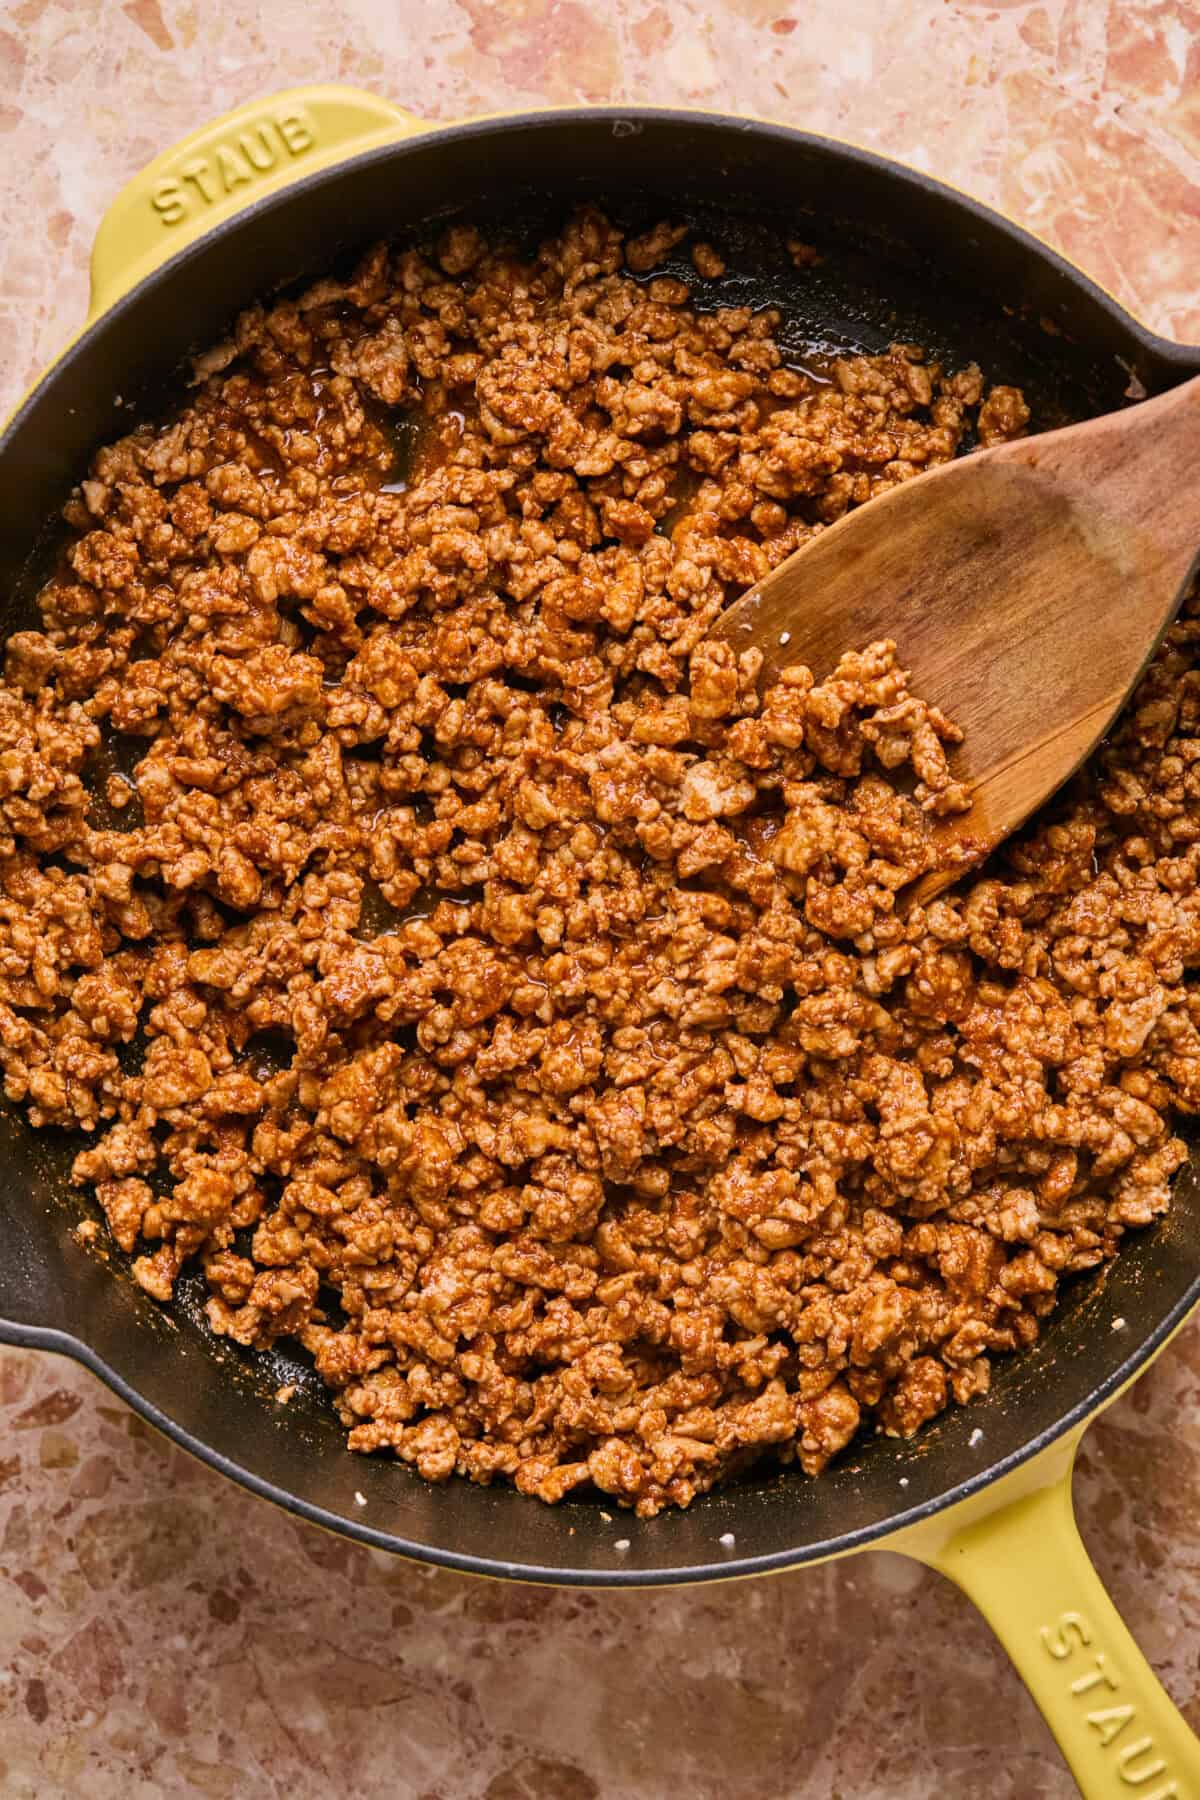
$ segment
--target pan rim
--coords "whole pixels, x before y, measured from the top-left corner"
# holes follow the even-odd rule
[[[519,1581],[533,1585],[591,1589],[655,1588],[764,1576],[830,1560],[872,1548],[886,1548],[891,1539],[972,1499],[1090,1422],[1127,1386],[1132,1384],[1200,1304],[1200,1272],[1186,1290],[1120,1364],[1080,1400],[1020,1446],[991,1464],[982,1465],[954,1487],[879,1521],[833,1537],[756,1556],[732,1556],[685,1566],[580,1568],[491,1557],[427,1545],[319,1505],[264,1478],[202,1440],[144,1396],[89,1345],[66,1330],[0,1320],[0,1345],[62,1354],[84,1367],[147,1423],[176,1446],[244,1490],[309,1523],[373,1549],[476,1577]]]
[[[354,170],[408,157],[433,144],[451,144],[521,130],[553,130],[567,124],[583,127],[632,125],[637,133],[647,124],[680,125],[717,133],[751,134],[806,148],[866,167],[911,189],[931,194],[998,232],[1073,287],[1154,357],[1183,371],[1200,370],[1200,346],[1188,346],[1155,333],[1082,269],[1040,237],[973,195],[919,169],[848,140],[808,131],[772,120],[698,109],[638,105],[552,108],[500,114],[459,122],[428,121],[426,130],[349,155],[334,164],[298,177],[286,186],[258,197],[233,215],[217,223],[148,272],[95,317],[89,315],[18,400],[0,429],[0,461],[8,453],[26,421],[26,414],[48,385],[113,322],[133,310],[159,285],[213,252],[218,245],[269,214],[299,202],[308,194]]]

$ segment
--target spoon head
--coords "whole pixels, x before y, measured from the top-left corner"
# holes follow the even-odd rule
[[[1014,830],[1074,772],[1107,729],[1140,675],[1180,603],[1186,567],[1170,569],[1152,528],[1095,499],[1044,447],[1075,434],[1059,433],[966,458],[891,490],[826,530],[760,582],[719,619],[713,633],[738,650],[761,649],[764,687],[788,664],[805,663],[819,680],[830,672],[842,652],[881,638],[893,639],[913,692],[942,709],[966,734],[951,758],[952,773],[969,791],[971,810],[937,822],[933,829],[950,866],[916,885],[927,899]]]

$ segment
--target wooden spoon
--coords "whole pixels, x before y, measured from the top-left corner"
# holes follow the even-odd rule
[[[892,638],[917,694],[942,708],[967,734],[950,765],[973,799],[970,811],[932,824],[934,836],[959,865],[921,877],[909,894],[927,901],[1014,830],[1073,773],[1108,728],[1152,655],[1178,607],[1200,548],[1200,377],[1155,398],[1085,423],[969,455],[897,487],[838,521],[777,567],[719,618],[712,633],[738,649],[761,648],[764,684],[787,664],[805,663],[822,679],[845,650]]]

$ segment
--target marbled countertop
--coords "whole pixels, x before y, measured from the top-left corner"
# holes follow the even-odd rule
[[[926,1800],[934,1792],[985,1800],[1063,1800],[1075,1790],[1037,1713],[980,1620],[945,1582],[886,1552],[754,1584],[602,1596],[487,1583],[392,1561],[295,1523],[167,1447],[82,1370],[48,1357],[4,1351],[0,1356],[0,1791],[10,1798],[120,1800],[196,1794],[222,1800],[343,1796],[421,1800]],[[1007,210],[1067,253],[1162,333],[1200,341],[1200,3],[1184,0],[392,0],[0,0],[0,300],[6,336],[0,399],[10,403],[83,314],[89,244],[102,209],[125,178],[174,138],[245,98],[307,80],[355,81],[435,120],[542,102],[670,101],[770,115],[896,154]],[[1200,1725],[1200,1326],[1193,1325],[1087,1437],[1076,1485],[1083,1532],[1127,1620],[1194,1725]]]

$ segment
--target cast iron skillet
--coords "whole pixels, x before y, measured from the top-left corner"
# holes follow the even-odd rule
[[[777,126],[662,110],[561,112],[429,129],[352,90],[310,89],[244,108],[167,153],[118,198],[97,240],[91,321],[18,409],[0,443],[0,624],[5,634],[32,619],[32,598],[55,547],[38,523],[54,516],[95,448],[167,403],[185,354],[216,341],[239,306],[347,257],[379,236],[425,236],[457,211],[523,240],[561,222],[574,201],[594,197],[625,221],[691,217],[728,253],[733,279],[696,285],[700,302],[779,304],[794,357],[911,339],[957,361],[978,355],[990,379],[1020,382],[1041,428],[1111,408],[1200,372],[1200,353],[1156,338],[1047,247],[964,196],[863,151]],[[767,1572],[855,1550],[891,1536],[987,1601],[990,1582],[1027,1593],[1021,1617],[994,1618],[1089,1792],[1127,1792],[1142,1723],[1164,1700],[1098,1589],[1061,1591],[1076,1548],[1062,1476],[1083,1423],[1143,1368],[1200,1299],[1200,1156],[1181,1173],[1171,1216],[1134,1238],[1112,1269],[1074,1284],[1036,1350],[998,1366],[990,1395],[929,1425],[913,1443],[863,1440],[819,1481],[766,1472],[646,1524],[609,1512],[603,1496],[546,1508],[503,1487],[429,1486],[395,1461],[350,1457],[319,1382],[297,1356],[248,1354],[210,1337],[193,1286],[166,1312],[134,1286],[117,1257],[85,1252],[72,1235],[82,1203],[64,1180],[77,1141],[28,1128],[13,1112],[0,1113],[0,1340],[62,1352],[87,1365],[151,1423],[216,1468],[301,1516],[375,1546],[481,1574],[569,1584],[655,1584]],[[1102,1641],[1137,1701],[1130,1719],[1106,1736],[1069,1689]],[[1198,1775],[1197,1745],[1178,1720],[1156,1712],[1149,1755],[1163,1763],[1154,1786]],[[816,243],[827,255],[817,269],[797,272],[782,245],[789,235]],[[1045,1564],[1022,1579],[995,1573],[1023,1539]],[[977,1555],[983,1514],[992,1519],[986,1570]],[[297,1388],[286,1407],[271,1398],[285,1380]]]

